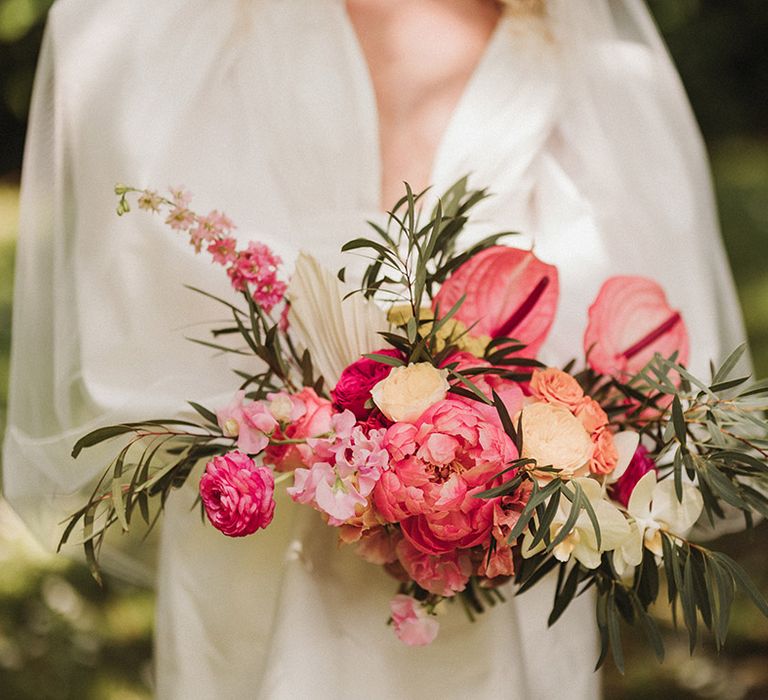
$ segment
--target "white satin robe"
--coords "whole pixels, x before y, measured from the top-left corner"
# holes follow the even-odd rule
[[[366,232],[365,219],[379,217],[380,165],[375,98],[362,54],[341,0],[130,0],[62,0],[51,14],[38,76],[24,174],[9,428],[4,451],[6,497],[36,524],[58,521],[74,501],[65,497],[90,483],[107,463],[97,450],[74,461],[68,457],[73,441],[89,429],[115,421],[176,414],[190,398],[216,407],[236,386],[226,358],[185,340],[185,334],[205,338],[206,322],[223,318],[220,307],[182,288],[187,283],[227,296],[229,280],[204,256],[195,256],[185,240],[142,211],[120,219],[115,214],[114,183],[156,187],[180,183],[193,190],[196,210],[223,209],[237,222],[240,240],[260,239],[282,255],[288,266],[302,247],[334,269],[345,263],[339,245]],[[312,510],[280,500],[272,527],[247,539],[227,539],[191,512],[195,479],[168,501],[160,543],[156,638],[157,696],[164,699],[413,698],[594,698],[599,695],[593,603],[589,595],[577,600],[551,631],[545,625],[552,597],[551,580],[493,610],[471,625],[459,606],[448,606],[437,641],[428,648],[405,648],[385,624],[396,584],[382,571],[336,545],[334,534]],[[720,247],[711,261],[691,252],[682,271],[668,207],[648,208],[643,226],[627,219],[612,197],[581,177],[568,145],[580,136],[558,128],[569,107],[556,41],[540,25],[511,14],[502,19],[442,138],[431,176],[437,194],[469,171],[472,185],[490,187],[495,195],[478,207],[470,236],[511,229],[524,231],[517,244],[534,246],[539,257],[560,267],[562,299],[544,359],[560,363],[579,353],[588,305],[606,275],[637,272],[656,275],[689,321],[698,366],[719,352],[721,316],[713,299],[734,297]],[[621,77],[643,75],[631,53],[616,45],[595,58]],[[680,220],[689,226],[695,212],[678,198]],[[665,192],[687,174],[666,172]]]

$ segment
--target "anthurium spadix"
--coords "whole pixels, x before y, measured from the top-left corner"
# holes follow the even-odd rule
[[[464,295],[464,301],[455,315],[456,319],[473,328],[470,333],[480,336],[515,338],[527,346],[520,355],[534,357],[546,338],[553,322],[559,297],[559,284],[557,268],[539,260],[531,251],[502,246],[492,246],[476,255],[459,267],[445,282],[434,299],[434,307],[447,312]]]
[[[656,471],[650,471],[640,479],[631,494],[627,510],[633,521],[630,536],[614,554],[614,565],[619,575],[623,575],[634,566],[639,565],[642,560],[642,552],[643,546],[659,557],[663,556],[661,536],[662,531],[678,537],[685,537],[697,521],[703,509],[703,500],[700,492],[696,486],[690,483],[682,483],[682,500],[678,500],[673,478],[658,481]]]
[[[303,346],[312,348],[312,361],[330,387],[336,384],[343,370],[366,353],[371,353],[380,348],[383,343],[378,332],[389,328],[385,312],[373,302],[358,294],[344,298],[353,288],[343,283],[309,254],[300,253],[286,295],[290,302],[289,320],[293,334]]]
[[[605,498],[601,485],[596,480],[586,477],[572,480],[578,483],[593,509],[600,529],[600,545],[591,520],[586,511],[582,509],[569,533],[553,550],[553,554],[559,561],[566,562],[572,557],[589,569],[595,569],[600,565],[602,553],[619,547],[626,540],[630,533],[629,524],[621,511]],[[558,510],[550,527],[550,534],[553,541],[557,537],[568,519],[571,503],[565,496],[561,496]],[[532,548],[533,535],[528,531],[524,537],[522,552],[523,557],[528,558],[544,549],[545,545],[542,541]]]

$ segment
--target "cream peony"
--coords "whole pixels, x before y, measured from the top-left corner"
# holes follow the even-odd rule
[[[387,377],[377,383],[371,391],[374,403],[388,419],[396,422],[415,421],[431,406],[444,399],[450,386],[447,380],[448,370],[439,369],[428,363],[417,363],[393,368]]]
[[[522,411],[523,450],[521,457],[535,459],[539,466],[551,466],[559,470],[562,478],[570,478],[587,474],[594,447],[592,439],[579,418],[575,417],[565,406],[543,402],[534,402],[525,406]]]

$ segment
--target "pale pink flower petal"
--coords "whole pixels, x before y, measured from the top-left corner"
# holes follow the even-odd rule
[[[684,364],[688,362],[689,342],[686,327],[679,312],[670,307],[662,288],[654,281],[643,277],[617,276],[607,279],[589,310],[589,320],[584,339],[584,347],[590,367],[597,372],[625,378],[638,372],[657,352],[666,357],[678,352],[678,362]]]
[[[390,603],[391,614],[396,636],[405,644],[411,646],[422,646],[430,644],[437,636],[439,629],[439,624],[435,617],[428,614],[424,608],[412,597],[404,595],[397,595]]]

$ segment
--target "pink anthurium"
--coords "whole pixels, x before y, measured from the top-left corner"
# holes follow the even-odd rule
[[[520,355],[534,356],[544,341],[554,320],[559,293],[558,269],[539,260],[531,251],[495,245],[476,255],[457,269],[445,282],[434,299],[434,307],[445,313],[465,294],[465,300],[454,317],[468,326],[472,326],[471,333],[478,336],[509,337],[517,339],[528,346]]]
[[[625,377],[637,373],[657,352],[666,357],[678,352],[678,361],[684,364],[688,361],[689,345],[687,331],[680,312],[671,308],[662,288],[652,280],[637,276],[618,276],[607,279],[589,310],[589,322],[585,333],[584,344],[585,351],[588,355],[588,363],[596,372]]]

